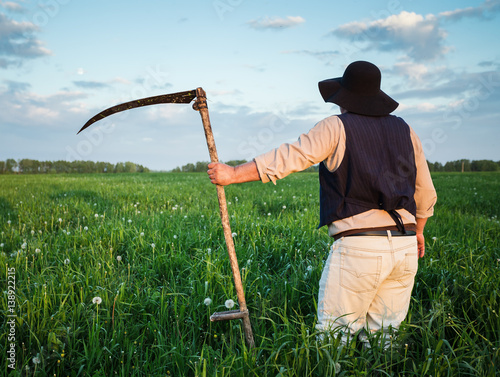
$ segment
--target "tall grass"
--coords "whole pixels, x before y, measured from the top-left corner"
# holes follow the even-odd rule
[[[318,189],[317,175],[305,173],[290,176],[275,185],[255,183],[226,187],[231,224],[256,343],[255,350],[247,350],[240,321],[210,323],[211,313],[224,310],[225,299],[237,301],[221,228],[215,191],[204,174],[168,174],[60,176],[0,176],[0,281],[6,282],[7,267],[16,269],[16,369],[11,376],[370,376],[494,376],[499,374],[500,318],[499,284],[500,280],[500,174],[434,174],[439,200],[437,208],[426,229],[427,253],[420,262],[408,317],[386,351],[377,346],[366,348],[356,340],[342,346],[335,331],[322,342],[315,331],[318,283],[331,240],[324,229],[317,231]],[[7,288],[2,285],[0,347],[1,373],[9,372],[7,360]]]

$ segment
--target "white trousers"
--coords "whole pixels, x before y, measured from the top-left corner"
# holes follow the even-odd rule
[[[316,328],[321,331],[328,331],[343,326],[343,331],[348,330],[347,335],[353,335],[359,330],[363,329],[372,333],[390,327],[397,329],[406,316],[408,311],[411,294],[418,265],[417,243],[416,236],[392,236],[389,231],[387,236],[351,236],[338,239],[333,244],[324,268],[320,282],[318,302],[318,320]],[[347,341],[345,334],[342,340]]]

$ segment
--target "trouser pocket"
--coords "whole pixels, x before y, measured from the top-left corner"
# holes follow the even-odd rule
[[[356,293],[366,293],[371,292],[377,289],[380,279],[382,264],[382,256],[372,256],[356,255],[341,253],[340,285],[349,290]]]

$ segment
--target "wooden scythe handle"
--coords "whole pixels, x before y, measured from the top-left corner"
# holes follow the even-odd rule
[[[239,311],[247,313],[242,318],[246,340],[249,347],[254,348],[254,339],[245,299],[243,287],[230,225],[225,194],[224,187],[216,184],[221,219],[225,239],[232,271],[239,304]],[[205,133],[208,148],[210,156],[212,162],[219,162],[218,157],[210,122],[208,109],[205,91],[201,88],[197,88],[196,102],[194,103],[193,108],[200,112]]]

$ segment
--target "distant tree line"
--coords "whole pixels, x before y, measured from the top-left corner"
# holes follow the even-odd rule
[[[500,170],[500,161],[484,160],[474,160],[460,159],[462,160],[450,161],[444,164],[437,162],[432,163],[428,161],[429,170],[432,172],[468,172],[491,171],[496,171]]]
[[[17,161],[14,159],[8,159],[4,161],[0,161],[0,174],[18,173],[21,174],[47,174],[70,173],[126,173],[149,172],[148,168],[132,162],[119,162],[115,164],[104,162],[82,161],[41,161],[29,159],[21,159]]]
[[[203,162],[189,163],[181,167],[177,167],[170,171],[173,172],[206,172],[208,169],[208,165],[210,162],[205,161],[201,161]],[[248,162],[245,160],[231,160],[223,163],[232,166],[236,166]]]
[[[451,161],[444,164],[437,162],[427,162],[431,172],[458,172],[495,171],[500,170],[500,161],[484,160],[469,160],[463,159],[461,160]],[[207,172],[209,162],[197,162],[195,163],[189,163],[181,167],[177,167],[170,172]],[[225,163],[231,166],[235,166],[247,162],[246,160],[233,160],[225,162]],[[319,170],[319,165],[315,165],[303,171],[308,172],[315,172]]]

